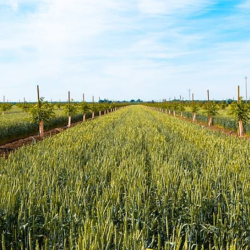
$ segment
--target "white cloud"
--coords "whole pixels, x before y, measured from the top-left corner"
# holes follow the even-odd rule
[[[32,100],[34,96],[36,84],[40,84],[42,95],[49,99],[66,99],[68,90],[72,90],[72,97],[77,100],[81,98],[83,91],[90,100],[92,95],[115,99],[130,99],[134,98],[155,99],[174,97],[178,95],[187,96],[187,88],[197,89],[196,95],[203,96],[203,89],[210,88],[218,89],[218,98],[230,97],[230,90],[225,88],[227,84],[231,86],[236,85],[242,75],[247,74],[250,64],[246,51],[250,51],[250,44],[245,41],[235,43],[229,42],[208,44],[211,38],[218,34],[224,28],[218,25],[211,30],[205,28],[197,31],[188,32],[191,24],[181,16],[197,11],[203,11],[215,1],[199,0],[131,0],[125,1],[119,0],[8,0],[8,4],[16,11],[20,11],[23,3],[37,3],[37,9],[20,18],[16,14],[14,19],[0,23],[0,53],[13,54],[13,61],[7,62],[0,62],[0,73],[1,77],[0,88],[5,95],[18,100],[24,96]],[[176,19],[180,19],[180,23],[175,23]],[[182,15],[174,15],[180,11]],[[0,0],[0,5],[6,0]],[[156,15],[160,18],[150,18]]]
[[[250,10],[250,0],[247,0],[242,3],[237,6],[241,9],[243,9]]]
[[[194,11],[200,10],[200,8],[208,4],[211,4],[215,1],[199,0],[177,0],[179,1],[173,0],[138,0],[138,6],[139,10],[145,13],[150,14],[172,14],[177,12],[178,11],[182,11],[188,13]]]

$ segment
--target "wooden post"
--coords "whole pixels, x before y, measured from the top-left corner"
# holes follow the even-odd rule
[[[40,108],[40,98],[39,85],[37,85],[37,96],[38,108]]]
[[[244,121],[240,120],[238,122],[238,134],[241,138],[242,137],[244,133],[243,130],[243,122]],[[240,87],[238,84],[238,100],[237,101],[239,105],[240,102]]]
[[[42,137],[44,136],[44,123],[43,121],[39,121],[39,136]],[[38,109],[39,109],[41,108],[40,97],[39,85],[37,85],[37,101]],[[25,102],[25,99],[24,100]]]
[[[197,121],[196,120],[196,113],[193,113],[193,122]],[[194,105],[194,93],[192,93],[192,105]]]
[[[182,96],[180,94],[180,104],[182,108]],[[181,109],[180,113],[181,111],[181,117],[183,117],[183,111]]]
[[[94,110],[93,110],[92,111],[92,119],[94,119],[95,115],[95,114]],[[94,109],[94,97],[93,95],[92,97],[93,109]]]
[[[70,108],[71,103],[70,100],[70,91],[68,91],[68,100],[69,110]],[[71,119],[72,121],[71,115],[69,115],[68,120],[68,127],[71,127]]]
[[[40,137],[43,137],[44,135],[44,123],[45,122],[41,121],[39,123],[39,133]]]
[[[247,77],[245,77],[245,81],[246,93],[246,103],[248,103],[247,89]]]
[[[84,111],[83,116],[83,123],[86,119],[86,115]],[[83,102],[85,102],[85,96],[83,92]]]
[[[210,114],[209,117],[208,126],[211,127],[212,125],[212,117]],[[209,90],[207,90],[208,106],[208,110],[209,109],[210,101]]]

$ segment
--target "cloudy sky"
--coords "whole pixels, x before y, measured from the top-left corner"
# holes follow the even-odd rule
[[[41,95],[48,100],[65,100],[69,89],[73,99],[80,101],[84,92],[87,100],[91,100],[92,95],[113,100],[127,100],[134,99],[153,100],[167,99],[182,96],[188,100],[188,88],[195,94],[195,99],[206,99],[206,89],[210,89],[211,98],[224,99],[236,97],[237,85],[242,86],[242,95],[245,95],[245,76],[249,76],[250,83],[250,0],[68,0],[0,0],[0,99],[4,94],[8,100],[15,101],[22,100],[24,96],[28,100],[36,100],[36,85],[40,86]]]

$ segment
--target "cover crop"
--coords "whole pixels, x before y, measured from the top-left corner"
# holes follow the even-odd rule
[[[203,129],[198,126],[150,109],[142,106],[131,106],[95,120],[84,123],[52,138],[48,138],[36,145],[20,149],[7,160],[0,159],[0,249],[46,249],[111,250],[175,249],[246,249],[250,242],[250,176],[249,141],[230,137]]]

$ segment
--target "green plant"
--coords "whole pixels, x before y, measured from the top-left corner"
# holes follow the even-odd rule
[[[197,113],[199,110],[200,109],[198,103],[194,102],[193,101],[191,108],[191,110],[193,114],[193,121],[195,122],[196,121],[196,117]]]
[[[71,117],[76,115],[78,111],[78,108],[76,104],[72,103],[68,103],[64,105],[64,114]]]
[[[238,126],[238,132],[239,136],[243,136],[243,126],[250,118],[249,110],[250,112],[249,106],[242,100],[242,96],[237,103],[235,102],[234,102],[230,105],[230,109],[231,109],[229,114],[232,115],[234,115],[236,119],[237,120],[239,125]]]
[[[37,104],[34,105],[29,108],[28,112],[30,113],[31,117],[31,121],[38,123],[41,122],[49,122],[51,118],[55,116],[55,114],[53,110],[53,105],[44,100],[44,98],[42,97]]]
[[[78,109],[83,115],[83,121],[85,121],[86,117],[86,113],[91,111],[90,105],[86,102],[84,101],[82,102],[78,105]]]
[[[58,102],[54,105],[60,110],[61,110],[62,104],[63,103]]]
[[[208,116],[209,120],[208,125],[211,126],[212,126],[212,122],[213,116],[214,116],[218,115],[218,111],[219,109],[215,101],[211,102],[209,102],[205,103],[204,108],[205,112]]]
[[[31,116],[31,120],[34,122],[39,124],[39,133],[42,138],[44,134],[44,124],[45,122],[49,122],[51,118],[52,118],[56,115],[55,114],[53,110],[53,105],[44,100],[43,96],[42,98],[39,99],[38,103],[30,107],[28,110]]]
[[[2,115],[4,115],[6,111],[10,110],[12,108],[13,104],[9,103],[1,103],[0,106],[0,110],[2,111]]]

